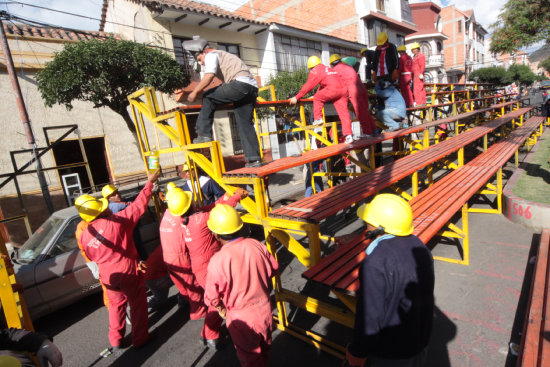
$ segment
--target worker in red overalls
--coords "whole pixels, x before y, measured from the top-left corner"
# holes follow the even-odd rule
[[[133,241],[133,231],[140,218],[145,211],[152,194],[153,185],[158,179],[161,171],[158,170],[148,176],[148,181],[134,202],[128,206],[125,210],[113,215],[108,208],[108,201],[103,198],[86,201],[77,207],[80,216],[90,224],[82,233],[80,240],[87,257],[98,264],[100,277],[105,285],[109,302],[109,340],[113,349],[120,349],[125,330],[126,304],[130,303],[130,312],[132,323],[132,343],[136,348],[146,343],[149,339],[146,291],[143,270],[138,261],[138,254]]]
[[[92,273],[94,278],[98,279],[102,288],[103,294],[103,302],[107,309],[109,309],[109,301],[107,296],[107,292],[105,286],[99,277],[99,270],[97,264],[88,258],[80,241],[81,236],[83,232],[88,226],[88,222],[83,219],[77,225],[75,232],[75,237],[80,251],[86,262],[86,264]],[[75,206],[77,207],[81,205],[85,202],[94,199],[91,195],[83,194],[78,197],[75,201]]]
[[[205,300],[209,306],[216,307],[221,316],[226,318],[226,323],[242,367],[248,367],[267,366],[270,346],[271,346],[272,308],[269,296],[270,292],[270,279],[278,270],[278,264],[275,257],[268,251],[265,245],[256,240],[249,238],[243,238],[240,234],[240,230],[243,226],[243,222],[235,209],[228,205],[219,204],[211,211],[208,223],[208,227],[223,246],[210,260],[207,275],[205,293]]]
[[[426,104],[426,92],[424,86],[424,82],[425,60],[425,55],[420,52],[420,45],[416,42],[411,45],[411,51],[413,54],[413,88],[414,102],[416,106],[418,106]]]
[[[199,287],[198,293],[202,294],[205,286],[207,269],[210,259],[221,247],[221,243],[219,243],[207,227],[207,222],[210,215],[210,211],[215,205],[206,206],[196,212],[192,206],[192,196],[191,192],[182,190],[178,188],[168,191],[167,198],[168,210],[172,216],[181,218],[181,224],[180,229],[183,236],[184,243],[179,242],[188,255],[190,263],[190,270],[195,282]],[[219,349],[223,347],[223,343],[219,338],[219,331],[222,321],[217,311],[214,307],[208,307],[203,328],[201,332],[201,336],[204,344],[210,348]],[[234,207],[239,201],[248,196],[248,192],[238,187],[232,197],[226,194],[219,199],[216,203],[222,203],[230,205]]]
[[[179,215],[174,215],[170,210],[166,210],[161,221],[159,229],[163,260],[170,276],[178,291],[189,304],[190,320],[197,320],[205,317],[207,309],[203,301],[203,291],[192,273],[190,257],[185,244],[183,229],[183,218]],[[182,190],[177,188],[171,188],[166,195],[166,199],[173,195],[174,190]],[[189,207],[192,201],[190,193],[187,193]]]
[[[413,95],[411,88],[412,73],[413,61],[411,57],[407,54],[405,45],[400,45],[397,49],[400,56],[399,59],[399,65],[398,69],[399,73],[399,85],[401,93],[405,101],[407,107],[412,107],[414,102]]]
[[[373,135],[376,125],[374,120],[370,112],[369,107],[368,93],[366,87],[362,82],[354,68],[344,63],[339,54],[334,54],[330,56],[330,62],[332,69],[336,71],[347,88],[349,99],[354,108],[358,120],[359,120],[362,132],[361,138],[369,137]]]
[[[348,93],[336,71],[322,64],[320,59],[316,56],[309,57],[307,65],[310,70],[307,82],[302,87],[298,94],[290,99],[290,104],[296,104],[298,100],[315,88],[319,84],[319,88],[313,98],[313,104],[314,124],[323,124],[323,107],[326,102],[332,102],[337,112],[342,124],[342,133],[345,138],[345,143],[349,144],[353,142],[351,120],[348,109]]]

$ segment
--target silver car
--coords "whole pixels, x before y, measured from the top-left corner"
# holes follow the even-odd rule
[[[101,288],[98,280],[94,278],[78,248],[75,236],[75,232],[77,225],[81,220],[74,206],[54,212],[12,256],[12,260],[17,281],[24,289],[23,296],[26,302],[31,319],[36,319],[70,304],[93,293],[99,292]]]

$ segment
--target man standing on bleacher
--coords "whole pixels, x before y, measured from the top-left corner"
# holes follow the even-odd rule
[[[220,105],[233,103],[239,134],[244,152],[247,167],[261,167],[259,144],[254,125],[252,120],[254,107],[258,93],[258,86],[257,82],[244,62],[238,57],[225,51],[217,50],[210,46],[205,39],[195,36],[193,40],[184,41],[182,45],[184,49],[192,53],[194,57],[204,68],[204,74],[201,80],[187,98],[189,102],[195,101],[197,94],[201,92],[217,77],[224,83],[218,86],[205,91],[202,98],[202,107],[196,122],[196,131],[199,136],[192,141],[196,144],[212,141],[212,129],[215,110]]]
[[[380,194],[375,197],[370,204],[364,204],[358,208],[357,215],[367,223],[367,234],[372,240],[366,250],[366,257],[360,265],[356,315],[352,341],[348,346],[343,366],[363,366],[368,358],[370,366],[421,366],[425,360],[432,327],[434,304],[434,275],[433,258],[430,251],[417,237],[413,235],[412,212],[410,205],[401,197],[393,194]]]

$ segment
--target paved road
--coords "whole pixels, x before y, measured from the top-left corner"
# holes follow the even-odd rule
[[[498,367],[515,365],[515,358],[509,352],[509,342],[519,342],[525,311],[525,296],[528,289],[532,267],[530,261],[539,236],[524,227],[509,222],[503,215],[474,213],[470,215],[471,265],[464,266],[436,260],[436,310],[427,366],[434,367],[463,366]],[[198,341],[202,322],[188,320],[187,314],[176,306],[173,287],[172,295],[166,307],[150,316],[151,342],[139,351],[131,348],[105,358],[100,357],[100,352],[107,347],[107,311],[102,305],[100,296],[94,296],[36,322],[35,329],[52,334],[64,355],[66,366],[239,366],[233,347],[216,352],[205,349]],[[341,361],[287,334],[275,331],[270,366],[340,366]],[[328,295],[327,289],[306,282],[300,277],[305,268],[283,249],[278,252],[283,271],[282,280],[285,287],[323,298]],[[291,308],[290,318],[305,327],[325,334],[332,340],[344,344],[349,340],[350,331],[335,324]],[[430,245],[435,255],[458,258],[458,250],[455,243],[440,239]],[[328,226],[343,233],[356,229],[360,224],[352,216],[335,218]],[[297,172],[283,179],[284,184],[301,189]],[[485,205],[478,200],[470,204],[479,207]],[[341,224],[351,224],[341,231]]]

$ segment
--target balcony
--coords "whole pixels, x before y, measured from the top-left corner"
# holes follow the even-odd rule
[[[430,55],[427,61],[428,61],[426,67],[443,67],[444,63],[444,56],[443,54],[439,54],[437,55]]]

